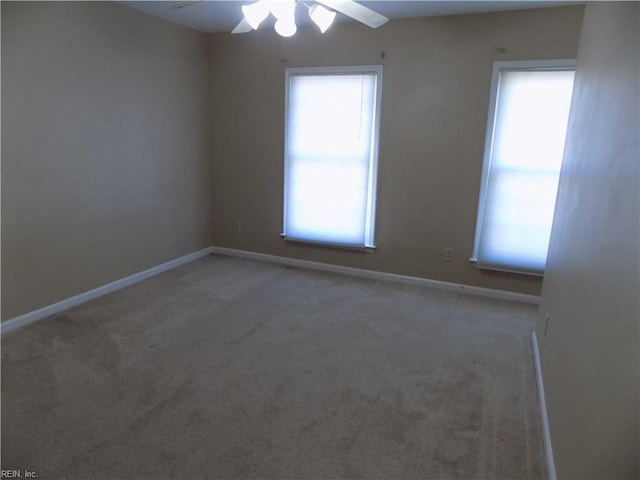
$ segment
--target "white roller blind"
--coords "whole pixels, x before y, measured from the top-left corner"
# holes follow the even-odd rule
[[[499,74],[495,103],[492,138],[486,143],[489,151],[485,153],[485,170],[474,256],[479,267],[534,273],[542,273],[545,267],[571,100],[574,74],[573,70],[501,70]]]
[[[342,71],[337,73],[324,69],[315,74],[306,69],[301,73],[291,68],[287,73],[287,103],[285,153],[285,191],[284,234],[285,238],[349,246],[373,247],[373,230],[374,224],[379,71]]]

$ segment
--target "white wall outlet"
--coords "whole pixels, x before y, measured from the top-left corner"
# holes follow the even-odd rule
[[[448,247],[443,249],[443,261],[446,262],[453,262],[453,248]]]
[[[235,222],[233,222],[233,231],[236,233],[240,233],[242,229],[242,227],[241,222],[237,221]]]

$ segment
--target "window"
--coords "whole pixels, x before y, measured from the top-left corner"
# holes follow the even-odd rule
[[[381,65],[364,67],[286,68],[285,180],[284,185],[284,234],[285,239],[351,247],[374,248],[374,232],[378,138],[382,69]]]
[[[575,62],[570,60],[494,63],[490,104],[474,250],[471,260],[483,268],[541,275],[545,267],[572,93]]]

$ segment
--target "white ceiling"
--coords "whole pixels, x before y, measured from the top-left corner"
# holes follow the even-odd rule
[[[164,19],[205,33],[222,32],[230,32],[242,18],[241,5],[253,3],[253,0],[208,0],[200,2],[182,1],[120,1],[124,5]],[[451,0],[447,1],[413,0],[408,1],[400,0],[368,0],[360,3],[392,19],[415,17],[473,13],[550,7],[585,3],[582,1],[544,1],[540,0],[528,1],[473,1]],[[297,25],[304,25],[308,23],[308,16],[300,13],[303,9],[297,8]],[[335,21],[353,21],[339,13]]]

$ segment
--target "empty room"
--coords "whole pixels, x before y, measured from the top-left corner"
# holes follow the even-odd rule
[[[51,479],[631,479],[640,477],[640,94],[640,6],[639,2],[248,0],[244,1],[1,1],[1,477]]]

